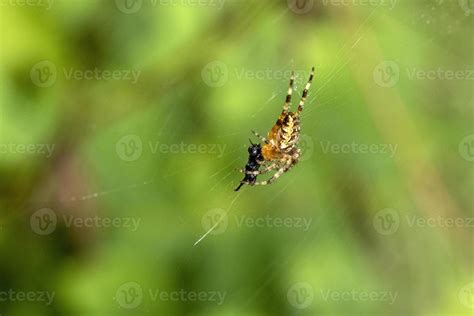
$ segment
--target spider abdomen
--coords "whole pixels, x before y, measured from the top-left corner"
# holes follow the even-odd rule
[[[286,151],[291,148],[296,144],[299,137],[299,118],[293,113],[291,112],[286,115],[282,121],[278,139],[278,146],[281,150]]]

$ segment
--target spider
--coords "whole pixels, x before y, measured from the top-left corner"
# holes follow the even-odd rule
[[[244,184],[252,185],[267,185],[272,183],[284,173],[290,170],[293,166],[297,164],[301,150],[297,147],[300,134],[300,115],[303,110],[306,98],[314,76],[314,67],[312,67],[310,76],[307,82],[296,112],[290,112],[290,106],[293,90],[293,86],[295,78],[294,72],[292,72],[287,95],[282,111],[275,124],[268,133],[266,138],[255,131],[251,131],[263,142],[263,146],[257,145],[257,147],[253,144],[249,148],[249,160],[245,169],[238,170],[246,175],[235,192]],[[256,176],[266,173],[276,169],[276,171],[270,179],[256,183]],[[259,170],[260,165],[265,165],[265,169]],[[256,159],[261,156],[263,161]],[[260,151],[257,150],[260,146]]]

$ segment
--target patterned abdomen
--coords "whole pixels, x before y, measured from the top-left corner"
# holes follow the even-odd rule
[[[300,130],[299,121],[299,117],[290,111],[282,120],[281,127],[279,133],[279,146],[280,150],[288,152],[293,148],[298,141],[299,135],[299,128]]]
[[[292,112],[282,113],[268,134],[268,139],[271,144],[264,145],[262,149],[262,153],[266,160],[271,160],[279,158],[284,153],[288,154],[293,152],[296,145],[299,139],[300,123],[300,119],[298,115]]]

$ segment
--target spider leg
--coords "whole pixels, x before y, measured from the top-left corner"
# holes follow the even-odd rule
[[[276,168],[278,164],[274,163],[273,164],[261,170],[255,171],[247,171],[244,169],[240,169],[239,172],[246,174],[254,175],[258,175],[266,173]]]
[[[283,105],[283,109],[282,114],[287,114],[289,110],[290,105],[292,96],[293,88],[295,77],[294,71],[292,71],[288,90],[284,106]]]
[[[284,172],[285,167],[281,167],[271,178],[267,180],[254,183],[253,185],[268,185],[272,183],[280,177]]]
[[[270,179],[263,181],[254,183],[253,185],[267,185],[272,183],[276,180],[285,172],[291,167],[292,163],[292,159],[289,159],[284,166],[281,166],[278,170]]]
[[[298,109],[296,114],[299,115],[303,110],[305,101],[314,76],[314,71],[315,69],[313,65],[309,79],[303,91],[301,100],[299,104]]]
[[[264,137],[262,136],[257,132],[253,130],[251,130],[253,134],[259,138],[260,140],[266,144],[270,144],[268,140]]]

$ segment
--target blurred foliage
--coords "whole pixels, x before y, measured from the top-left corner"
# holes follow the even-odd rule
[[[379,1],[379,7],[360,0],[344,6],[338,1],[298,1],[300,8],[292,1],[91,1],[1,1],[0,138],[0,293],[46,291],[55,295],[51,306],[41,301],[0,300],[0,315],[435,315],[472,315],[473,249],[473,180],[472,153],[464,152],[465,138],[473,134],[473,18],[467,1],[393,1]],[[304,160],[269,187],[245,187],[239,194],[232,191],[242,177],[235,169],[245,166],[251,128],[264,133],[274,122],[283,104],[291,70],[297,71],[294,107],[313,64],[317,72],[302,118]],[[139,220],[138,230],[129,227],[67,226],[67,217]],[[225,300],[153,299],[152,291],[225,294]],[[54,231],[42,235],[35,223],[44,208],[50,209],[58,219]],[[251,218],[288,219],[293,227],[255,226],[239,222]],[[216,220],[215,209],[230,213],[220,225],[197,245],[192,246]],[[131,294],[129,282],[136,282],[142,290],[141,301],[134,307],[122,295]],[[396,300],[362,298],[361,293],[390,293]],[[398,223],[397,231],[384,230],[385,211]],[[461,220],[464,227],[443,227],[443,222]],[[298,218],[311,222],[308,230],[295,226]],[[413,219],[437,220],[434,225],[413,224]],[[361,153],[362,145],[375,146],[376,152]],[[460,72],[462,78],[446,78],[446,71]],[[435,70],[435,78],[424,79],[423,72]],[[337,145],[356,145],[343,154]],[[345,293],[356,293],[356,297],[336,298]],[[20,146],[33,146],[29,153]],[[298,287],[303,282],[310,293]]]

